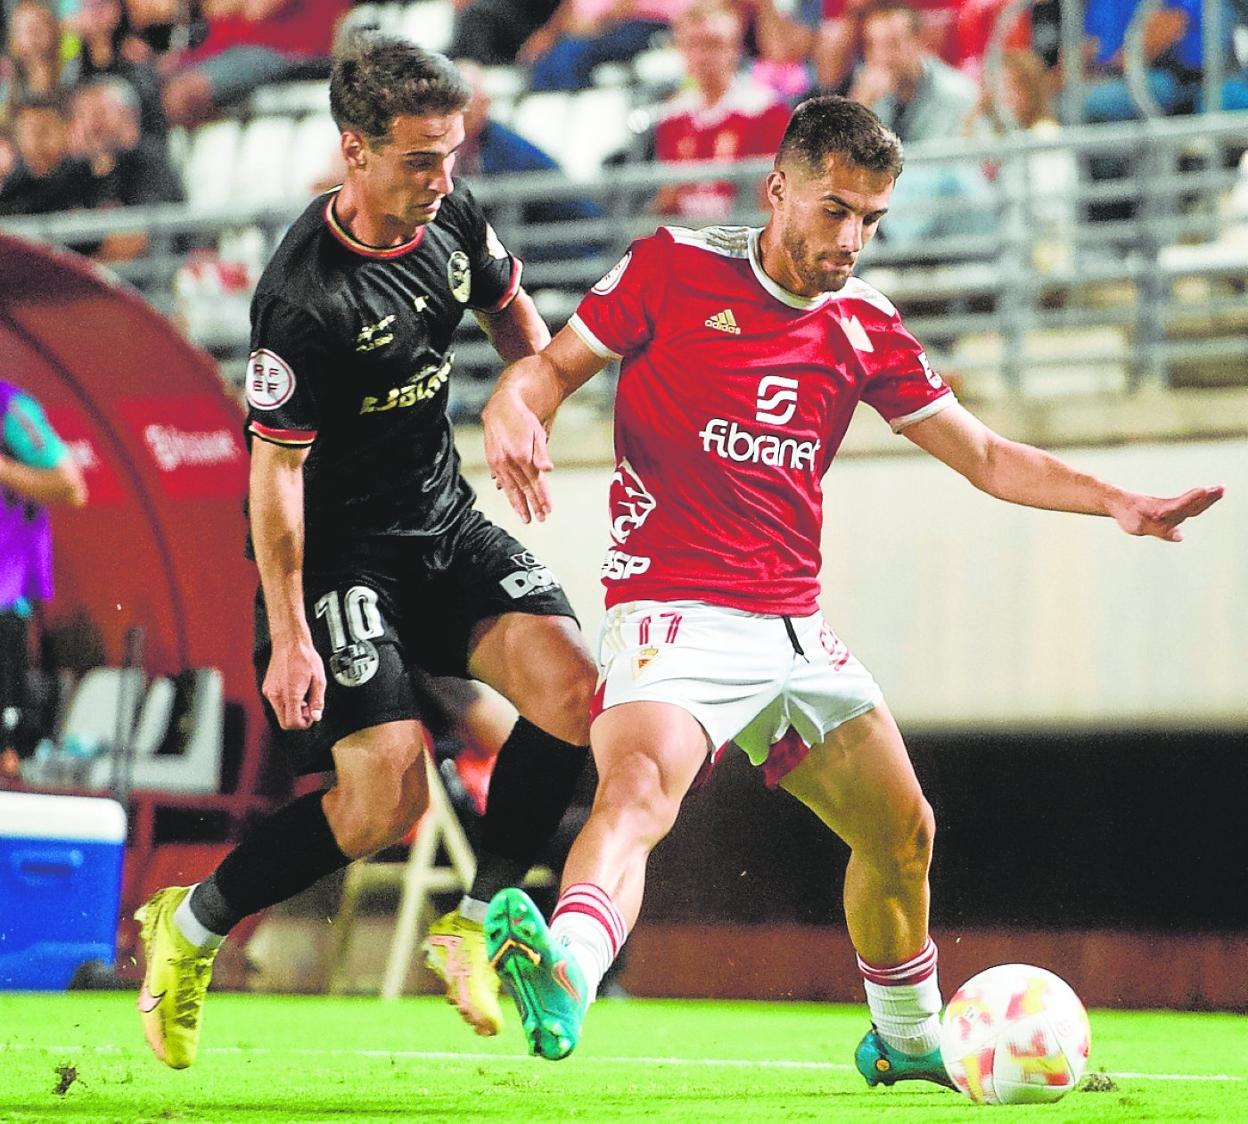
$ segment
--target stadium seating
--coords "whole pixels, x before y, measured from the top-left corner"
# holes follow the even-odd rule
[[[252,119],[243,127],[232,172],[231,201],[245,207],[259,207],[286,203],[292,196],[292,186],[289,169],[292,162],[295,123],[291,117],[280,115],[269,115]]]
[[[294,128],[292,150],[287,171],[287,188],[289,197],[294,200],[306,199],[327,179],[334,179],[340,169],[339,142],[340,134],[327,110],[303,117]]]
[[[359,28],[375,27],[386,33],[404,36],[430,50],[445,51],[450,44],[454,20],[454,6],[439,0],[419,0],[411,4],[391,3],[378,4],[372,3],[357,4],[349,10],[339,30],[339,36]]]
[[[214,209],[225,209],[235,202],[233,194],[235,184],[229,171],[234,167],[242,131],[239,122],[227,118],[201,126],[192,133],[182,170],[183,184],[188,204],[195,208]]]

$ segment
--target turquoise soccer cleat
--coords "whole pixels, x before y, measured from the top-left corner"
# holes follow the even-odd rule
[[[554,941],[540,911],[524,891],[510,887],[497,893],[490,902],[484,926],[486,950],[496,971],[515,1001],[532,1053],[550,1060],[560,1060],[575,1050],[588,1004],[587,988],[582,971],[566,948]]]
[[[873,1026],[855,1050],[855,1066],[871,1088],[879,1085],[890,1086],[903,1080],[925,1080],[951,1089],[955,1086],[947,1074],[939,1048],[921,1056],[907,1055],[887,1045]]]

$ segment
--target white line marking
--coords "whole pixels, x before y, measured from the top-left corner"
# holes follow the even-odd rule
[[[453,1061],[472,1062],[491,1061],[528,1063],[534,1060],[530,1055],[451,1051],[426,1051],[391,1049],[284,1048],[250,1047],[204,1047],[200,1053],[228,1056],[265,1055],[294,1055],[306,1057],[349,1057],[388,1058],[418,1061]],[[584,1064],[657,1066],[854,1072],[855,1067],[844,1063],[782,1059],[692,1058],[642,1056],[581,1056],[577,1059]],[[130,1051],[113,1044],[104,1044],[88,1047],[81,1045],[44,1045],[29,1043],[0,1043],[0,1052],[37,1051],[62,1054],[87,1052],[102,1055],[119,1055]],[[1134,1080],[1214,1082],[1241,1082],[1247,1079],[1242,1075],[1220,1074],[1177,1074],[1120,1071],[1107,1074],[1112,1078]]]

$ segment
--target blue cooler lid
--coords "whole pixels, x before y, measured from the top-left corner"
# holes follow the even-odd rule
[[[0,791],[0,837],[71,839],[81,841],[124,842],[126,835],[126,812],[121,804],[111,798],[58,795],[39,793]]]

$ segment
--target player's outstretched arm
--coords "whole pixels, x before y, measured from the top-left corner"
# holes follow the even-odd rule
[[[251,535],[266,606],[271,643],[271,654],[262,689],[283,729],[306,729],[322,717],[326,682],[323,664],[313,644],[303,604],[303,554],[304,538],[302,469],[309,449],[284,447],[257,438],[252,445],[249,490],[249,507]]]
[[[551,512],[551,501],[545,475],[554,468],[547,449],[547,436],[558,408],[566,398],[606,365],[606,360],[590,349],[569,327],[564,327],[540,353],[513,362],[503,373],[496,388],[482,412],[486,457],[495,485],[504,492],[516,513],[527,524],[534,518],[543,521]]]
[[[1043,450],[1001,437],[959,405],[953,405],[902,430],[911,441],[963,475],[978,489],[1009,502],[1045,509],[1109,516],[1128,534],[1157,537],[1172,542],[1182,541],[1181,523],[1201,513],[1221,498],[1224,488],[1220,485],[1195,488],[1177,497],[1162,498],[1124,490],[1078,470]]]

